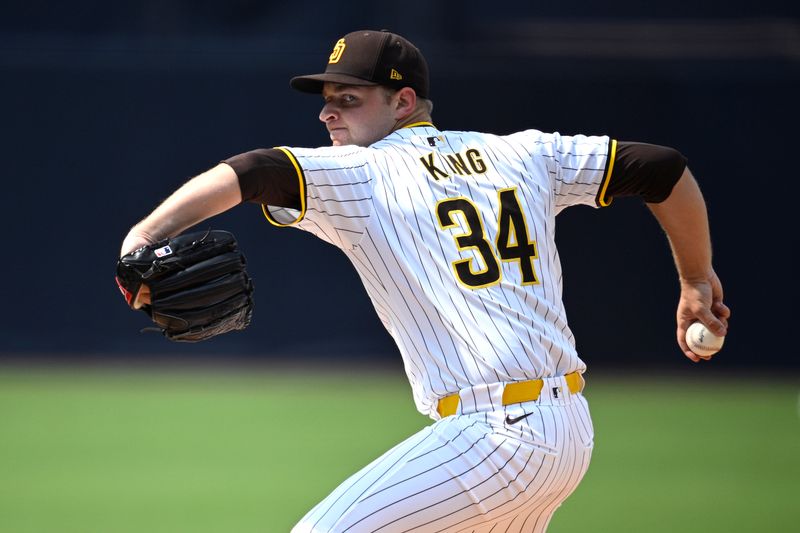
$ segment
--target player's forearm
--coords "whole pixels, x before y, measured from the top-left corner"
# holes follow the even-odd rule
[[[165,238],[175,236],[190,227],[240,204],[242,200],[238,179],[232,168],[226,164],[221,164],[190,180],[169,197],[149,215],[131,229],[122,244],[121,255],[143,246]]]
[[[699,280],[706,280],[713,274],[711,245],[708,218],[705,202],[695,179],[687,168],[673,189],[669,197],[661,203],[647,204],[668,236],[679,275],[682,280],[692,281]]]

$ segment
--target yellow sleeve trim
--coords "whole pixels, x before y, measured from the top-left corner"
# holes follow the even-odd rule
[[[606,198],[606,193],[612,174],[615,160],[617,145],[617,141],[613,138],[610,145],[608,167],[606,175],[605,175],[601,184],[600,191],[597,197],[597,204],[602,207],[607,207],[613,201],[613,197],[609,198]]]
[[[283,147],[275,147],[275,148],[284,152],[292,164],[297,174],[299,182],[300,204],[300,212],[298,216],[294,221],[287,223],[281,223],[274,219],[267,208],[267,205],[262,204],[262,211],[269,222],[274,225],[280,227],[287,227],[298,223],[304,218],[306,211],[306,191],[304,175],[302,170],[294,155],[287,149]]]

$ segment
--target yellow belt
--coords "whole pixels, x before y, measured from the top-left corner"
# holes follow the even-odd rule
[[[503,391],[502,404],[503,406],[537,400],[544,385],[544,380],[540,379],[535,379],[518,382],[514,382],[506,384]],[[455,393],[444,397],[438,400],[437,411],[442,418],[452,415],[456,413],[459,401],[459,394]],[[570,393],[575,394],[583,390],[585,383],[583,376],[579,372],[574,372],[564,376]]]

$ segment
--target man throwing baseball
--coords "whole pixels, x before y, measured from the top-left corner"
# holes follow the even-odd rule
[[[712,267],[710,237],[704,200],[683,156],[672,148],[618,141],[605,136],[571,136],[528,130],[502,136],[476,132],[439,130],[432,121],[428,67],[421,51],[401,36],[383,31],[357,31],[340,38],[334,45],[324,73],[293,78],[290,86],[304,92],[321,94],[324,102],[319,116],[330,134],[331,148],[280,147],[256,150],[234,156],[188,182],[130,231],[122,246],[122,254],[181,232],[202,221],[245,202],[258,202],[270,223],[304,229],[344,251],[357,271],[381,320],[398,345],[417,408],[436,421],[380,457],[341,484],[298,523],[293,532],[519,532],[544,531],[556,509],[578,485],[588,466],[593,446],[593,427],[583,394],[585,365],[578,355],[562,301],[561,268],[554,240],[556,215],[566,207],[581,204],[605,207],[617,196],[641,196],[667,233],[680,279],[676,337],[687,358],[698,361],[683,339],[688,325],[699,320],[717,335],[725,335],[730,311],[723,303],[723,289]],[[138,294],[139,304],[148,302],[146,285]]]

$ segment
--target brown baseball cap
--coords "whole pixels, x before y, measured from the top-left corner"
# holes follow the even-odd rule
[[[324,82],[369,86],[380,85],[398,89],[411,86],[419,97],[429,98],[429,73],[426,61],[419,49],[403,37],[387,31],[360,30],[346,35],[337,41],[334,46],[324,73],[294,77],[290,81],[291,87],[300,91],[310,93],[321,93]]]

